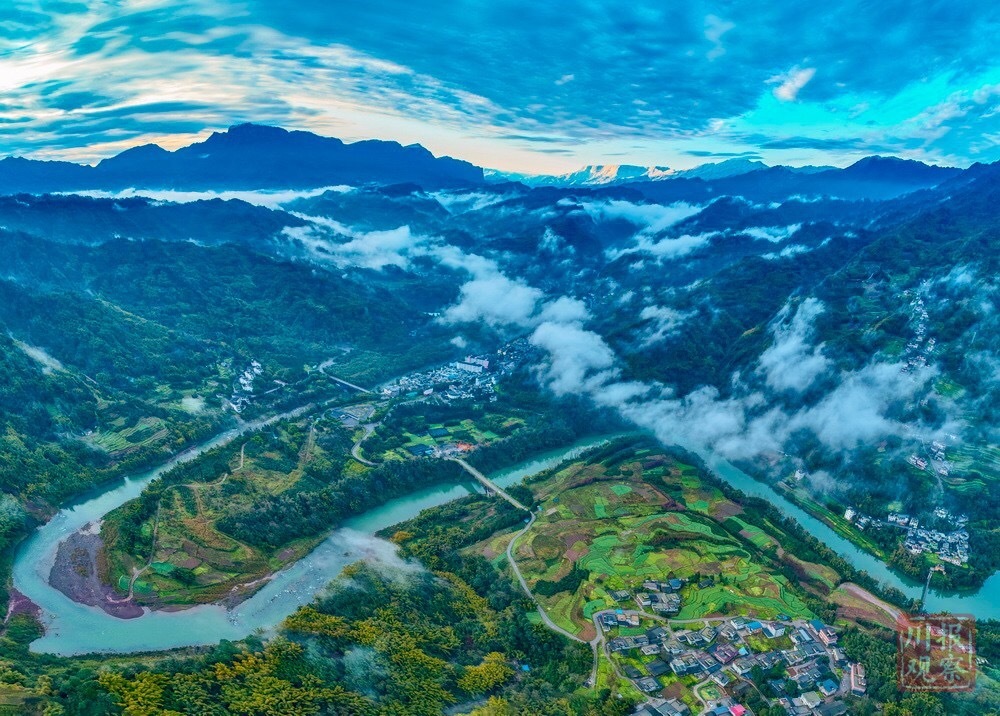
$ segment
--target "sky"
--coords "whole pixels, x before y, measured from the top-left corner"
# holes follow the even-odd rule
[[[803,3],[799,0],[700,2],[696,0],[616,1],[456,0],[421,3],[398,0],[4,0],[0,5],[0,154],[92,163],[134,145],[153,142],[172,149],[247,120],[352,140],[392,139],[506,171],[558,174],[588,164],[638,164],[682,168],[739,156],[772,163],[846,165],[866,155],[881,154],[959,166],[1000,160],[1000,4],[992,0],[851,0]]]

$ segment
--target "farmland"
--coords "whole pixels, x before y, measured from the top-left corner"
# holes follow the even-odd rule
[[[782,531],[762,518],[749,515],[701,477],[696,469],[649,447],[613,445],[528,484],[540,503],[539,517],[530,531],[518,542],[515,556],[525,576],[551,618],[563,628],[587,640],[594,636],[593,613],[618,606],[610,592],[635,588],[647,579],[679,578],[690,582],[682,590],[682,606],[677,619],[698,619],[709,616],[752,614],[763,619],[785,614],[794,617],[812,617],[805,593],[797,575],[816,590],[827,591],[840,579],[833,570],[779,553]],[[566,579],[572,573],[586,575],[581,580]]]
[[[316,480],[307,468],[312,463],[340,467],[346,460],[347,434],[332,420],[305,419],[280,424],[267,434],[260,433],[230,446],[202,467],[197,479],[165,487],[150,518],[141,523],[137,540],[123,539],[123,526],[127,523],[122,509],[109,515],[101,532],[107,544],[107,580],[122,593],[133,591],[136,602],[164,606],[210,602],[252,590],[255,581],[302,555],[315,544],[316,538],[293,539],[280,550],[270,550],[238,540],[218,529],[219,519],[262,497],[297,493]],[[126,548],[137,543],[149,546],[148,551]]]

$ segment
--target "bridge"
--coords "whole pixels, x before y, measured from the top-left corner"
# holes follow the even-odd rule
[[[485,487],[489,490],[493,491],[512,505],[519,509],[530,513],[532,511],[525,506],[500,487],[478,470],[460,458],[447,458],[457,463]]]

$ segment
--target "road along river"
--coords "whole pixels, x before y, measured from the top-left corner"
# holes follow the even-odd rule
[[[257,593],[231,610],[217,605],[202,605],[175,612],[147,611],[140,617],[123,621],[95,607],[78,604],[51,586],[48,580],[59,543],[76,531],[138,495],[151,480],[179,462],[191,459],[206,450],[231,441],[241,434],[266,424],[260,421],[222,435],[152,471],[128,479],[89,500],[64,508],[20,546],[13,568],[13,586],[40,607],[47,634],[30,645],[37,652],[71,655],[95,652],[126,653],[163,650],[244,638],[255,631],[272,629],[299,606],[310,602],[348,564],[363,559],[396,560],[393,544],[373,537],[376,532],[417,515],[420,511],[483,490],[477,482],[432,486],[393,500],[348,520],[307,556],[274,575]],[[918,598],[921,585],[905,583],[879,562],[773,491],[720,459],[706,456],[706,461],[719,476],[746,493],[765,498],[804,525],[815,536],[859,568],[880,576],[888,584]],[[497,485],[506,488],[603,443],[611,437],[593,437],[541,455],[490,476]],[[1000,581],[995,574],[978,593],[960,597],[928,594],[927,609],[971,613],[982,619],[1000,617]]]

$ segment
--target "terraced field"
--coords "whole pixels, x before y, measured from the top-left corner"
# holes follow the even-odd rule
[[[682,578],[694,582],[712,577],[713,585],[700,588],[693,582],[683,589],[681,618],[691,619],[714,615],[747,613],[766,618],[782,613],[797,617],[812,617],[799,586],[772,568],[780,533],[772,524],[759,525],[734,515],[742,510],[712,485],[703,483],[695,469],[650,450],[638,451],[607,449],[586,460],[576,462],[529,485],[541,501],[541,513],[534,526],[518,543],[516,558],[534,592],[541,584],[545,609],[558,625],[586,639],[593,635],[592,615],[597,611],[617,606],[609,592],[619,589],[635,590],[646,579]],[[838,575],[801,561],[796,571],[832,587]],[[581,570],[587,576],[576,585],[571,577]]]
[[[355,464],[346,457],[349,438],[330,422],[319,428],[311,418],[277,425],[270,434],[256,436],[231,446],[224,461],[217,462],[203,481],[172,485],[163,492],[153,517],[141,524],[142,538],[153,545],[151,554],[136,555],[118,548],[117,512],[110,513],[101,532],[106,542],[107,577],[125,595],[132,589],[137,602],[158,606],[216,602],[234,593],[250,593],[259,579],[307,553],[317,539],[294,540],[273,554],[235,539],[218,530],[217,523],[234,509],[267,495],[293,494],[315,480],[305,469],[311,461],[322,460],[326,464]]]

